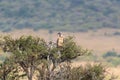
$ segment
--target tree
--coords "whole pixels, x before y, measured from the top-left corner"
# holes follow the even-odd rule
[[[17,64],[19,64],[19,66],[23,69],[27,76],[29,80],[32,80],[33,75],[35,71],[36,66],[40,64],[36,64],[39,63],[42,59],[46,58],[46,54],[48,53],[47,51],[47,47],[45,42],[43,42],[45,41],[39,38],[35,38],[31,36],[25,37],[23,36],[18,39],[14,39],[10,37],[6,36],[8,37],[4,37],[4,43],[3,41],[4,45],[3,48],[4,52],[8,52],[12,54],[14,58],[15,61],[13,61]]]
[[[77,78],[81,80],[96,80],[94,79],[100,78],[99,80],[105,79],[104,78],[104,68],[100,65],[91,67],[87,69],[84,69],[80,67],[74,68],[73,68],[70,66],[71,60],[78,57],[79,56],[87,54],[90,54],[90,51],[83,49],[74,42],[73,37],[69,37],[65,38],[63,47],[61,48],[57,48],[55,43],[50,42],[48,45],[44,40],[37,37],[27,36],[23,36],[19,38],[15,39],[14,39],[9,36],[5,36],[1,42],[1,46],[4,52],[5,52],[10,54],[10,57],[5,60],[10,62],[6,64],[8,68],[4,67],[4,63],[3,64],[2,63],[3,67],[0,68],[2,70],[7,70],[3,72],[1,72],[3,77],[2,76],[2,80],[7,80],[4,78],[7,78],[7,75],[12,74],[12,78],[10,79],[18,79],[23,76],[27,76],[28,80],[33,80],[33,77],[36,77],[36,80],[72,80],[70,79],[74,80]],[[18,67],[22,68],[23,74],[19,76]],[[88,76],[93,76],[91,75],[95,74],[94,77],[96,78],[92,79],[91,77]],[[85,76],[84,74],[89,74]],[[16,73],[18,74],[16,77]],[[84,75],[84,78],[80,78],[83,77]],[[8,71],[9,69],[9,73]],[[15,75],[14,73],[15,71]],[[102,78],[101,76],[102,74]],[[17,66],[14,66],[15,65]],[[101,71],[98,71],[99,70]],[[8,73],[5,73],[6,72]]]
[[[0,65],[0,79],[2,80],[6,80],[8,76],[10,73],[14,68],[15,67],[11,66],[11,62],[10,64],[9,60],[5,60],[3,64]]]
[[[12,60],[15,58],[12,57],[8,57],[10,58],[6,58],[4,62],[1,64],[0,65],[0,80],[14,80],[12,79],[17,80],[19,80],[19,78],[24,76],[24,74],[20,75],[19,73],[19,69],[18,65],[13,62],[16,60]]]

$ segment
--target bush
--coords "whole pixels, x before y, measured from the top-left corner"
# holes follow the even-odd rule
[[[120,55],[118,54],[114,51],[110,51],[103,55],[103,58],[105,58],[107,62],[113,65],[113,66],[117,66],[120,65],[120,57],[119,59]]]
[[[103,58],[109,57],[113,56],[113,57],[117,56],[117,53],[113,51],[109,51],[103,55]]]
[[[0,61],[3,61],[4,59],[4,57],[2,56],[0,56]]]
[[[113,66],[117,66],[120,65],[120,58],[118,57],[111,57],[107,59],[107,62],[111,63]]]
[[[120,35],[120,32],[114,32],[116,33],[112,33],[115,35]]]
[[[106,68],[100,64],[92,65],[89,64],[89,65],[82,67],[84,66],[75,67],[71,66],[70,62],[72,61],[70,60],[77,58],[78,56],[87,55],[91,53],[91,52],[85,49],[85,50],[83,49],[74,42],[73,37],[69,37],[64,39],[65,44],[64,42],[63,48],[58,48],[53,44],[48,45],[47,44],[43,39],[37,37],[27,36],[23,36],[17,39],[14,39],[9,36],[5,36],[1,42],[2,43],[0,47],[1,47],[3,51],[7,53],[11,53],[12,54],[8,57],[6,57],[5,61],[1,64],[0,71],[0,80],[18,80],[23,76],[28,78],[28,80],[33,80],[33,76],[34,77],[38,78],[35,80],[102,80],[105,78],[106,74]],[[61,56],[59,57],[57,56],[58,50],[61,52]],[[21,74],[21,70],[19,72],[19,66],[22,71],[24,74],[19,75],[20,72]],[[12,79],[8,78],[12,75]],[[51,45],[52,45],[52,49],[51,46]]]
[[[101,64],[97,64],[93,65],[89,64],[85,66],[87,67],[84,66],[83,68],[83,66],[73,67],[69,64],[64,64],[66,65],[62,65],[64,66],[60,68],[60,70],[56,73],[57,74],[53,76],[55,76],[53,80],[104,80],[105,79],[107,75],[106,76],[107,71],[106,73],[106,68]],[[112,77],[111,78],[112,80]]]

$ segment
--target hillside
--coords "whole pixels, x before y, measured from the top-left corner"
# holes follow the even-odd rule
[[[119,10],[120,4],[120,0],[0,0],[0,30],[4,32],[7,32],[12,30],[15,29],[31,28],[35,30],[42,29],[56,30],[69,31],[85,31],[89,29],[97,30],[96,29],[107,27],[110,28],[120,28],[119,26],[120,24],[120,8]]]

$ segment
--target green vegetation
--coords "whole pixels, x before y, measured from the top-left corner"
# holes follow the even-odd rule
[[[104,73],[106,73],[106,68],[104,67],[102,66],[104,65],[98,64],[93,65],[89,64],[84,67],[83,66],[75,67],[70,66],[72,65],[66,64],[65,63],[64,67],[60,68],[60,69],[59,73],[60,73],[62,74],[57,74],[55,77],[55,80],[108,80],[113,79],[114,80],[115,78],[116,77],[111,77],[107,79],[106,79],[104,78],[108,75]]]
[[[60,1],[56,0],[0,0],[0,30],[4,32],[7,32],[12,30],[15,29],[31,28],[35,30],[42,29],[58,30],[67,31],[86,31],[89,29],[95,30],[97,29],[106,27],[111,28],[120,28],[119,25],[120,25],[119,21],[120,21],[119,15],[120,17],[120,8],[119,10],[120,4],[119,6],[120,2],[119,0],[58,0]]]
[[[118,67],[116,66],[120,66],[120,58],[118,57],[109,57],[105,59],[107,60],[106,61],[110,64],[112,65],[110,66]]]
[[[102,56],[105,58],[110,57],[114,57],[118,56],[116,52],[114,51],[109,51]]]
[[[96,62],[100,62],[106,65],[106,64],[111,67],[115,67],[120,66],[120,54],[114,51],[109,51],[101,55],[96,55],[96,54],[88,56],[81,56],[78,58],[74,60],[79,61],[85,61],[85,62],[89,61],[94,62],[92,61]]]
[[[103,55],[103,59],[104,57],[106,61],[114,66],[119,66],[120,64],[120,56],[117,52],[113,51],[109,51]]]
[[[10,54],[10,56],[6,57],[6,59],[0,65],[0,80],[23,80],[23,78],[27,78],[29,80],[33,80],[34,77],[35,79],[36,80],[97,80],[104,80],[107,74],[106,75],[106,71],[105,67],[100,64],[92,65],[88,65],[83,67],[81,66],[75,67],[71,66],[71,60],[83,55],[89,54],[91,53],[87,50],[85,50],[80,47],[74,42],[72,37],[69,37],[65,38],[65,43],[61,49],[56,47],[57,46],[51,43],[48,46],[44,39],[41,39],[37,37],[27,36],[23,36],[17,39],[14,39],[8,36],[5,36],[0,43],[0,45],[2,49],[4,52]],[[61,55],[61,56],[58,55],[58,51],[60,51]],[[112,76],[111,79],[113,78]]]

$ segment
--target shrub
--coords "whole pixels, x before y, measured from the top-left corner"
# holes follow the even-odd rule
[[[120,65],[120,58],[118,57],[111,57],[107,59],[107,62],[111,63],[113,66],[117,66]]]
[[[109,51],[103,55],[103,58],[110,57],[111,56],[115,56],[113,57],[117,56],[117,53],[113,51]]]
[[[64,66],[60,68],[60,70],[56,73],[57,74],[53,76],[56,76],[52,79],[55,80],[104,80],[105,79],[107,75],[106,76],[107,71],[106,73],[106,68],[101,64],[95,64],[93,65],[89,64],[83,67],[84,66],[73,67],[69,64],[64,64],[66,65],[62,65]],[[108,80],[110,80],[114,77],[110,77],[112,78]]]
[[[112,33],[115,35],[120,35],[120,32],[114,32],[116,33]]]
[[[101,64],[91,65],[90,64],[85,67],[85,66],[74,67],[70,65],[71,60],[83,55],[90,54],[91,52],[85,49],[85,50],[83,49],[75,43],[72,37],[65,38],[64,41],[65,42],[63,46],[64,47],[60,49],[55,46],[51,44],[52,45],[52,49],[43,39],[37,37],[27,36],[23,36],[17,39],[14,39],[8,36],[6,36],[2,39],[5,40],[0,42],[2,43],[1,46],[2,50],[7,53],[11,53],[11,55],[1,64],[0,73],[0,79],[3,80],[10,80],[11,74],[12,76],[11,80],[17,80],[25,76],[29,79],[27,80],[33,80],[33,76],[34,77],[38,78],[35,80],[103,80],[105,77],[106,69]],[[19,67],[23,70],[21,71],[25,74],[19,75],[18,67]],[[58,50],[61,52],[61,56],[59,57],[57,56]],[[4,66],[6,65],[7,67]],[[15,74],[14,72],[15,69]],[[17,73],[17,78],[16,76]]]

